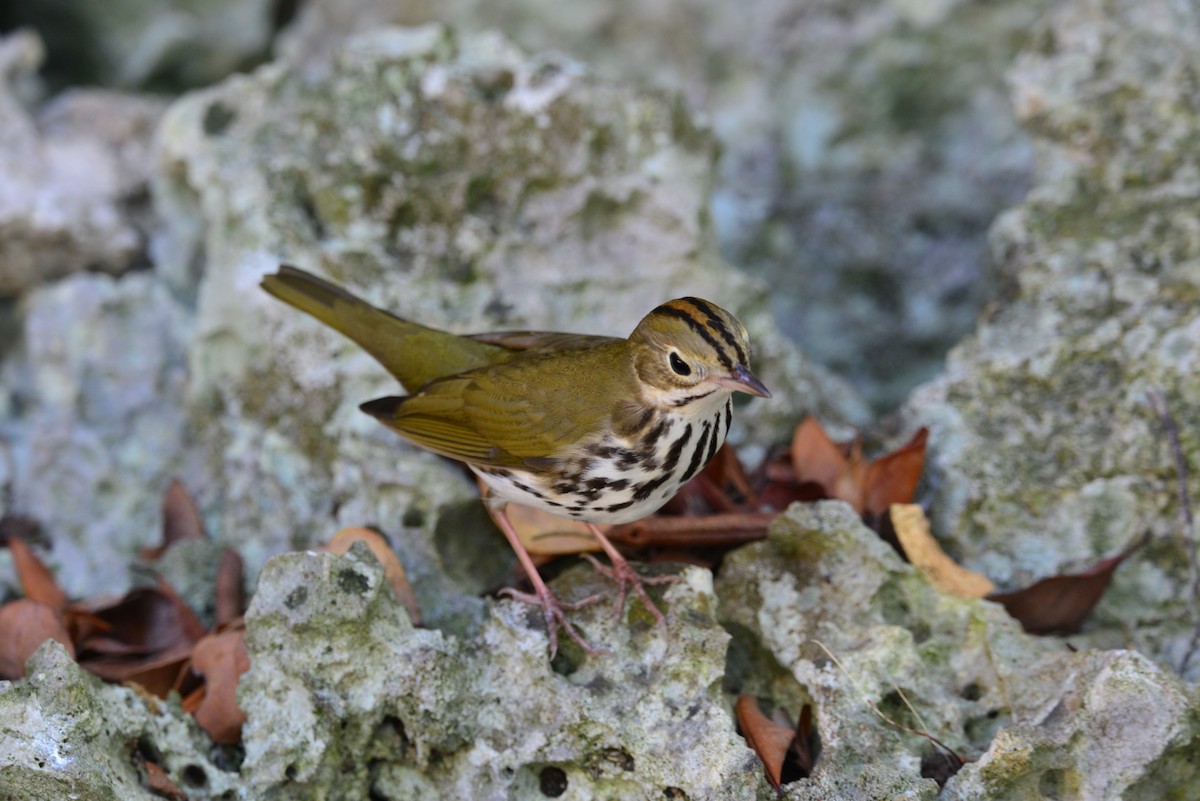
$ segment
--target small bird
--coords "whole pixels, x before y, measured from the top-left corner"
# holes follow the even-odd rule
[[[649,312],[627,338],[549,332],[517,331],[459,335],[420,325],[378,309],[328,281],[291,266],[285,265],[261,281],[262,289],[349,337],[381,363],[411,394],[369,400],[359,408],[415,444],[465,464],[490,488],[494,516],[534,587],[533,595],[507,590],[509,596],[543,607],[552,655],[556,652],[558,626],[588,653],[596,652],[570,624],[564,612],[595,600],[561,603],[546,586],[504,511],[508,501],[585,522],[612,565],[594,564],[618,585],[617,614],[630,587],[661,624],[664,619],[642,585],[665,580],[641,577],[595,525],[633,522],[656,511],[713,458],[731,427],[733,391],[770,398],[769,391],[750,371],[746,328],[729,312],[692,296],[669,301]]]

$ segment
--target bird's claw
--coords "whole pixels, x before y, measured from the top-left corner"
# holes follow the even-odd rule
[[[546,588],[545,592],[526,593],[510,588],[500,589],[499,594],[520,602],[541,606],[548,631],[551,660],[557,653],[557,631],[560,627],[567,633],[568,637],[586,653],[592,655],[607,653],[605,649],[595,647],[586,642],[566,618],[566,611],[575,611],[603,600],[601,595],[592,595],[577,601],[562,602]]]
[[[582,555],[598,573],[617,583],[617,592],[614,616],[619,618],[622,613],[628,588],[632,587],[635,593],[654,617],[658,625],[666,626],[665,617],[646,592],[645,585],[660,585],[678,582],[680,577],[671,575],[646,577],[636,572],[629,562],[623,559],[613,562],[611,566],[605,566],[591,554],[583,553]]]

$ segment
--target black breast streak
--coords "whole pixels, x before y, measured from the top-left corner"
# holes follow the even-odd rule
[[[690,479],[700,467],[701,463],[711,430],[711,423],[706,421],[704,424],[700,438],[694,451],[688,467],[684,474],[679,478],[679,484],[681,485]]]
[[[714,458],[716,451],[720,444],[721,440],[721,413],[718,411],[713,420],[713,433],[707,454],[704,460],[705,465]]]
[[[647,449],[653,454],[658,440],[669,430],[673,422],[671,417],[665,414],[660,416],[660,420],[641,440],[643,450]]]
[[[680,438],[673,443],[664,461],[661,472],[658,478],[644,482],[636,486],[633,491],[633,501],[644,501],[657,489],[671,479],[675,467],[678,463],[683,450],[691,437],[692,431],[692,424],[687,424]],[[707,433],[708,424],[704,426]]]
[[[732,398],[728,398],[726,403],[724,411],[726,434],[728,434],[731,425],[732,413]]]

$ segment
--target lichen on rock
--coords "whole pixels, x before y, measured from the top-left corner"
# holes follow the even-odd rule
[[[1060,641],[1026,635],[998,604],[950,597],[935,589],[839,501],[793,507],[774,523],[769,539],[728,556],[716,585],[721,619],[736,635],[729,685],[772,701],[798,718],[800,704],[812,703],[822,753],[813,775],[788,786],[789,798],[1041,798],[1039,791],[1062,798],[1158,798],[1162,788],[1191,786],[1200,779],[1200,696],[1179,679],[1133,651],[1071,651]],[[954,774],[954,759],[940,754],[929,741],[881,719],[881,714],[898,724],[934,736],[971,762],[950,778],[941,796],[931,776]]]
[[[0,681],[0,796],[7,801],[40,801],[77,798],[98,801],[149,801],[162,797],[146,788],[145,761],[154,762],[177,787],[186,787],[190,798],[219,799],[236,787],[237,776],[212,762],[211,744],[192,719],[181,710],[177,701],[163,701],[132,688],[105,684],[79,667],[60,644],[48,640],[29,660],[26,680],[18,683]]]
[[[247,621],[247,644],[252,666],[242,683],[240,699],[248,714],[243,775],[247,790],[258,798],[406,799],[415,785],[425,798],[538,799],[543,781],[562,781],[577,800],[657,796],[672,787],[689,798],[756,799],[765,782],[737,733],[719,692],[728,635],[716,624],[710,576],[691,567],[661,597],[673,622],[669,633],[656,626],[648,614],[631,608],[625,620],[615,620],[607,603],[573,615],[582,630],[609,653],[589,658],[569,643],[551,669],[542,618],[518,602],[489,602],[487,619],[477,634],[467,639],[413,628],[383,579],[381,567],[366,550],[357,545],[344,557],[322,554],[290,554],[274,558],[264,570]],[[558,582],[559,592],[584,595],[600,587],[577,572]]]
[[[1129,638],[1160,663],[1179,667],[1192,627],[1187,571],[1195,546],[1185,542],[1170,450],[1148,393],[1159,392],[1178,421],[1185,458],[1192,466],[1189,495],[1200,498],[1198,421],[1200,326],[1200,228],[1196,220],[1196,152],[1200,115],[1192,91],[1200,16],[1191,5],[1082,0],[1064,5],[1047,19],[1031,48],[1018,59],[1010,76],[1017,113],[1036,138],[1041,164],[1036,185],[1025,203],[1000,218],[993,229],[993,250],[1017,282],[1010,295],[949,358],[945,374],[915,394],[907,406],[907,421],[931,426],[930,467],[935,530],[964,562],[1009,590],[1059,572],[1076,572],[1121,550],[1149,530],[1150,544],[1122,567],[1098,612],[1090,641],[1115,647]],[[1200,677],[1200,661],[1193,659],[1190,678]]]

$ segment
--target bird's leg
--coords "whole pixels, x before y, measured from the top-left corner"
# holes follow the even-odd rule
[[[501,594],[522,602],[541,605],[548,631],[551,659],[557,653],[557,630],[560,625],[570,638],[585,652],[592,655],[603,653],[603,649],[598,649],[587,643],[566,618],[565,611],[574,610],[598,601],[601,596],[591,596],[579,601],[566,603],[559,601],[542,580],[528,552],[508,519],[505,508],[494,508],[494,518],[505,535],[534,587],[535,593],[524,593],[508,588],[501,590]]]
[[[595,524],[588,522],[587,526],[611,561],[611,567],[606,567],[588,554],[582,554],[598,572],[612,579],[618,586],[615,615],[621,616],[628,586],[632,587],[645,606],[654,616],[658,624],[665,626],[665,618],[645,590],[645,585],[674,583],[680,579],[676,576],[644,577],[638,574],[628,562]]]

